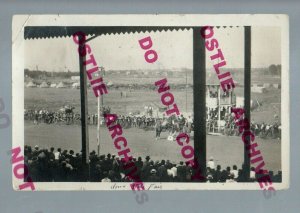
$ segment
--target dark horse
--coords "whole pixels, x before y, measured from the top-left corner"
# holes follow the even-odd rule
[[[66,123],[69,124],[71,123],[69,122],[73,122],[74,112],[72,111],[76,108],[73,106],[66,106],[62,107],[59,111],[63,113],[64,115],[65,113],[66,119]]]

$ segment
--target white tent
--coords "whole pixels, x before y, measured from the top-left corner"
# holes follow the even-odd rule
[[[80,87],[80,83],[76,82],[72,84],[72,88],[75,89],[79,89]]]
[[[28,87],[32,87],[30,88],[37,87],[36,84],[31,81],[32,82],[30,82],[25,86]]]
[[[58,88],[66,88],[66,85],[62,82],[61,82],[55,87]]]
[[[52,88],[56,88],[57,84],[53,83],[49,86]]]
[[[40,88],[48,88],[49,86],[45,81],[40,84]]]
[[[107,86],[112,86],[113,84],[112,80],[111,82],[110,80],[107,84]]]

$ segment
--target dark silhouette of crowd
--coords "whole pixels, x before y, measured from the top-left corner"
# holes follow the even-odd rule
[[[132,160],[126,162],[118,156],[112,155],[110,154],[98,156],[95,151],[92,151],[89,156],[89,181],[94,182],[131,182],[132,180],[128,174],[132,171],[124,168],[133,160],[137,170],[137,174],[143,182],[184,182],[199,181],[199,179],[194,179],[196,170],[190,165],[182,161],[177,164],[168,160],[154,161],[148,156],[143,160],[141,157],[130,159]],[[85,182],[86,180],[83,174],[82,159],[81,153],[76,153],[72,150],[61,150],[59,147],[56,151],[52,146],[50,149],[41,149],[36,145],[33,150],[31,146],[25,146],[24,157],[25,155],[25,162],[28,166],[30,175],[34,182]],[[211,157],[207,164],[207,169],[206,182],[243,182],[243,169],[238,169],[235,165],[231,168],[222,169],[220,165],[215,166],[215,163]],[[273,182],[281,182],[281,170],[275,176],[271,170],[270,173],[270,177]],[[252,167],[250,174],[250,181],[256,182],[257,175]]]

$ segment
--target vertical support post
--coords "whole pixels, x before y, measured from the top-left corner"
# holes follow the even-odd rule
[[[80,87],[81,107],[81,123],[82,143],[82,155],[83,177],[85,181],[89,180],[89,141],[88,126],[87,122],[88,112],[87,91],[86,69],[86,68],[83,63],[85,59],[85,57],[81,57],[79,54],[80,77]]]
[[[100,116],[101,116],[100,101],[100,97],[102,96],[98,96],[97,101],[97,117],[98,115],[97,120],[97,153],[99,157],[100,155],[100,119],[101,121]]]
[[[251,27],[249,26],[245,26],[244,29],[244,70],[245,68],[244,75],[244,100],[245,118],[247,118],[250,124],[251,122],[251,72]],[[248,151],[244,145],[244,167],[245,181],[248,181],[250,177],[250,159],[248,156]],[[247,140],[250,141],[250,136],[248,136]]]
[[[221,93],[220,95],[221,92],[220,85],[218,85],[218,133],[220,133],[220,128],[221,114],[220,116],[221,110]]]
[[[193,30],[193,83],[194,91],[193,89],[194,99],[194,151],[195,159],[197,160],[200,167],[202,176],[206,177],[206,66],[205,43],[205,39],[200,35],[201,27],[194,27]]]

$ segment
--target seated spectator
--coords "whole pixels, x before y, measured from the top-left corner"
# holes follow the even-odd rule
[[[230,174],[229,179],[226,180],[226,183],[235,183],[236,181],[234,178],[234,174]]]
[[[57,152],[54,153],[55,157],[55,160],[59,160],[59,159],[61,156],[61,148],[59,148],[58,147]]]
[[[254,183],[255,179],[255,168],[253,167],[251,167],[250,176],[250,181],[253,181]]]
[[[222,172],[221,171],[221,167],[222,166],[218,165],[217,166],[215,173],[213,177],[214,178],[213,182],[219,182],[221,178]]]
[[[108,173],[107,172],[103,172],[103,176],[104,178],[100,181],[103,182],[111,182],[111,179],[108,178]]]
[[[215,164],[213,158],[214,157],[210,157],[209,162],[208,160],[207,167],[209,167],[211,169],[215,169]]]
[[[234,165],[232,171],[231,169],[230,174],[233,174],[235,180],[237,180],[237,179],[239,176],[238,172],[237,167],[238,166]]]
[[[212,156],[208,162],[206,176],[201,174],[200,170],[195,169],[191,163],[181,161],[178,165],[168,160],[164,160],[153,162],[148,155],[144,163],[141,157],[133,158],[127,162],[123,159],[120,160],[119,156],[111,155],[110,154],[98,156],[94,150],[89,155],[90,164],[89,162],[90,179],[88,180],[83,172],[82,158],[82,154],[78,153],[75,156],[73,150],[64,150],[62,153],[59,147],[55,153],[52,146],[48,152],[48,149],[41,149],[36,145],[33,152],[31,147],[26,145],[24,148],[24,160],[28,165],[30,175],[33,181],[38,182],[74,182],[78,181],[82,182],[89,181],[96,182],[96,181],[109,182],[131,182],[133,181],[129,174],[139,177],[141,181],[160,182],[190,182],[194,181],[221,182],[252,182],[257,180],[262,174],[256,173],[254,167],[251,168],[250,175],[250,179],[246,174],[247,169],[244,164],[240,170],[235,164],[232,168],[228,167],[224,171],[219,164],[214,170],[214,162]],[[269,173],[272,182],[282,182],[282,172],[278,170],[278,174],[274,175],[272,170]],[[194,176],[198,177],[196,180]],[[129,170],[125,168],[131,168]]]
[[[207,177],[207,181],[205,182],[209,183],[213,181],[213,176],[210,174],[208,174]]]
[[[158,177],[156,173],[158,172],[154,169],[151,169],[150,173],[151,173],[148,179],[148,182],[160,182],[160,178]]]

